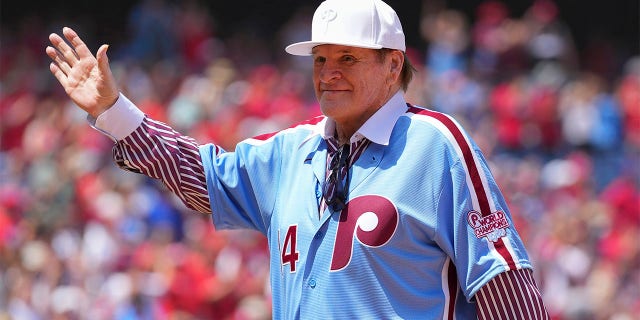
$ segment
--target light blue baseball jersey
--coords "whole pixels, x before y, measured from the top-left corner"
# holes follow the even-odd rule
[[[504,271],[531,267],[524,247],[513,225],[507,205],[490,172],[481,152],[456,121],[444,114],[407,105],[401,96],[393,99],[380,110],[392,115],[388,143],[371,143],[349,170],[348,204],[341,212],[319,211],[326,166],[327,146],[322,134],[329,123],[328,118],[320,117],[279,132],[246,140],[237,145],[236,150],[216,156],[216,145],[205,145],[200,148],[215,225],[219,229],[249,228],[258,230],[267,236],[269,244],[274,319],[475,319],[475,307],[471,301],[476,291],[496,275]]]

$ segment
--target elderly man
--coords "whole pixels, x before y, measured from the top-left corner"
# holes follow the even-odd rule
[[[403,96],[414,72],[405,54],[405,37],[396,11],[380,0],[328,0],[319,5],[312,20],[312,40],[293,44],[284,49],[291,54],[312,56],[314,89],[324,115],[281,131],[247,139],[238,144],[234,152],[226,152],[214,144],[200,145],[160,122],[150,119],[118,91],[107,60],[107,45],[100,46],[95,58],[75,32],[67,27],[62,32],[68,43],[56,34],[49,35],[52,46],[45,49],[53,61],[49,67],[73,101],[88,113],[93,126],[113,138],[115,162],[122,168],[160,179],[191,208],[211,215],[217,229],[244,228],[259,230],[269,241],[274,319],[388,319],[392,318],[449,319],[549,319],[535,283],[527,253],[513,225],[509,210],[478,147],[455,120],[444,114],[406,103]]]

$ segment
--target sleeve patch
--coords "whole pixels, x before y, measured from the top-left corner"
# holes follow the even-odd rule
[[[467,216],[468,223],[473,228],[475,236],[479,239],[485,237],[492,242],[496,242],[502,237],[506,236],[506,229],[509,225],[506,215],[503,211],[497,211],[485,216],[474,210],[470,210]]]

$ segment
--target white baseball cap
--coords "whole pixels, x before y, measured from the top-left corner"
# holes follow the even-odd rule
[[[314,14],[312,22],[312,34],[311,41],[297,42],[286,47],[285,51],[293,55],[309,56],[313,47],[323,44],[333,44],[365,48],[374,49],[388,48],[406,51],[405,38],[400,21],[395,11],[388,5],[380,0],[326,0],[319,5]]]

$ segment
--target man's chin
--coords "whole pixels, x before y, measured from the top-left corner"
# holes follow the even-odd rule
[[[344,112],[345,108],[344,104],[343,103],[339,103],[336,101],[326,101],[322,98],[320,101],[320,108],[323,114],[329,117],[334,117],[338,115],[343,112]]]

